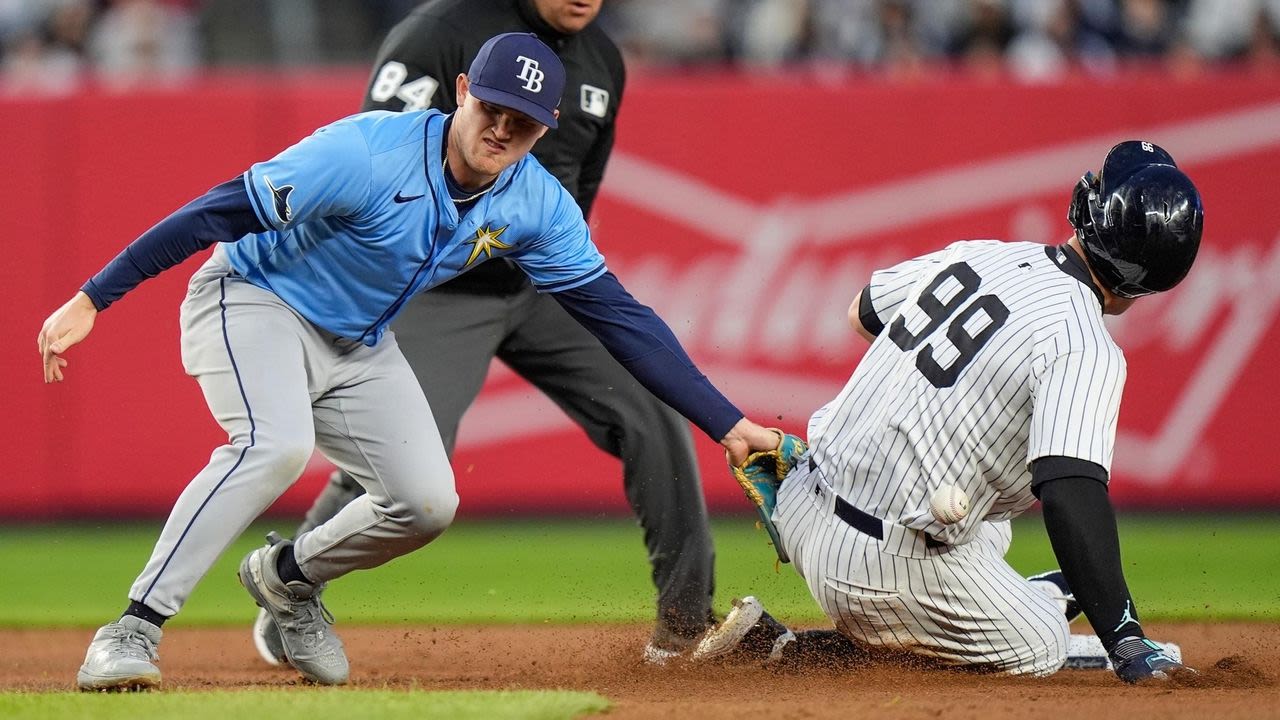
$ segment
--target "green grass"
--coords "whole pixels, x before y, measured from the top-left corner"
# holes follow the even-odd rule
[[[249,690],[214,693],[173,692],[120,695],[70,693],[40,694],[12,693],[0,695],[0,718],[43,720],[78,718],[89,720],[132,720],[156,717],[184,718],[188,720],[224,720],[228,717],[262,718],[283,717],[376,717],[387,720],[433,718],[469,719],[518,718],[533,720],[561,720],[605,711],[611,704],[597,694],[565,691],[468,691],[446,692],[323,689],[309,688],[305,693],[282,690]]]
[[[595,520],[462,520],[433,545],[377,569],[353,574],[334,583],[326,596],[327,604],[347,623],[493,623],[646,622],[654,618],[653,593],[640,532],[627,518]],[[1120,519],[1127,578],[1145,619],[1229,619],[1280,620],[1280,517],[1273,515],[1132,515]],[[160,527],[158,522],[138,525],[0,526],[0,626],[98,626],[123,610],[129,585],[144,563]],[[788,565],[775,572],[772,549],[748,519],[728,518],[713,522],[717,551],[717,610],[724,611],[731,596],[760,595],[774,614],[795,622],[816,622],[822,618],[800,579]],[[267,526],[257,526],[235,543],[198,587],[174,625],[248,624],[256,610],[234,578],[237,560],[259,542]],[[1010,563],[1027,574],[1056,566],[1038,517],[1017,520]]]

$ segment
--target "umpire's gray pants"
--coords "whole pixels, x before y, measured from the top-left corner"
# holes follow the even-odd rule
[[[326,582],[356,569],[374,567],[428,543],[449,527],[458,503],[453,476],[425,397],[390,332],[374,347],[339,338],[311,324],[271,292],[258,288],[234,274],[218,249],[193,277],[181,309],[182,355],[185,368],[199,383],[211,412],[228,437],[178,498],[148,563],[130,591],[130,598],[165,614],[175,614],[219,555],[278,497],[298,478],[314,448],[357,479],[368,492],[327,522],[298,538],[295,552],[302,571],[314,582]]]

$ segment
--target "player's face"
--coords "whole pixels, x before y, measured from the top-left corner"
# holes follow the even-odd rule
[[[456,180],[466,187],[477,187],[491,180],[508,167],[523,158],[548,128],[522,113],[482,101],[466,92],[468,86],[465,76],[460,76],[458,82],[459,110],[454,114],[447,152],[452,156],[457,156],[465,167],[460,169],[450,157],[450,168]]]
[[[599,14],[603,0],[533,0],[538,13],[548,24],[561,33],[570,34],[578,33],[588,26]]]

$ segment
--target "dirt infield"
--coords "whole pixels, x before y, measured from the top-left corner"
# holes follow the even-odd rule
[[[338,626],[352,662],[354,686],[435,689],[569,689],[597,691],[617,704],[608,717],[673,719],[839,717],[985,719],[1038,717],[1280,718],[1280,624],[1230,624],[1167,624],[1152,628],[1155,637],[1179,642],[1188,662],[1204,672],[1194,687],[1127,687],[1105,671],[1065,671],[1046,679],[1025,679],[877,666],[842,672],[781,673],[757,667],[647,667],[638,660],[647,629],[633,626],[371,627]],[[268,668],[256,656],[246,629],[191,629],[178,626],[167,631],[161,655],[166,688],[209,690],[253,686],[293,686],[308,692],[293,671]],[[0,630],[0,689],[36,691],[70,690],[92,630]]]

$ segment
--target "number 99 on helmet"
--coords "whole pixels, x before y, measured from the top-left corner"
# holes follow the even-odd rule
[[[1187,275],[1195,259],[1202,234],[1204,214],[1199,192],[1166,151],[1150,142],[1126,141],[1114,146],[1108,154],[1098,175],[1086,173],[1075,188],[1068,213],[1068,219],[1081,243],[1090,266],[1109,291],[1121,297],[1132,298],[1172,289]]]

